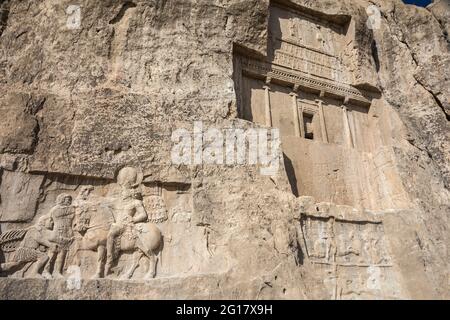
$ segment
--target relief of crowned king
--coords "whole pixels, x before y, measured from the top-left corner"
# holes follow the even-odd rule
[[[15,276],[28,277],[62,278],[67,267],[74,264],[83,269],[83,261],[80,257],[81,251],[97,251],[97,265],[93,278],[116,277],[112,270],[122,253],[132,253],[132,260],[121,268],[126,270],[121,273],[120,277],[126,279],[131,278],[143,258],[147,259],[148,263],[147,271],[144,278],[155,278],[159,254],[162,248],[163,238],[160,230],[157,225],[149,221],[149,214],[143,204],[141,191],[142,175],[136,168],[126,167],[119,171],[117,178],[118,193],[111,196],[92,196],[93,186],[83,186],[74,202],[72,196],[65,193],[58,195],[55,205],[48,213],[40,217],[37,223],[25,229],[18,229],[7,231],[0,236],[0,247],[3,251],[12,253],[8,261],[1,264],[0,271],[7,274],[11,273]]]

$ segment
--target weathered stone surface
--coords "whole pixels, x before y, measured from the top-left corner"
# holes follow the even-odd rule
[[[448,228],[450,171],[449,88],[448,1],[441,0],[426,8],[405,5],[399,0],[328,0],[320,1],[298,0],[104,1],[84,0],[71,7],[72,1],[28,1],[0,0],[0,90],[5,93],[0,99],[0,298],[6,299],[389,299],[448,298]],[[173,133],[181,128],[188,132],[192,150],[207,155],[213,145],[227,155],[227,141],[219,139],[232,128],[251,133],[270,127],[279,129],[283,161],[278,161],[279,153],[267,157],[280,163],[277,171],[264,175],[264,163],[195,162],[175,163]],[[215,129],[197,144],[199,120],[205,132]],[[243,143],[251,149],[252,134]],[[269,140],[273,145],[277,135],[272,131]]]
[[[42,105],[43,101],[34,102],[30,96],[18,93],[20,94],[3,95],[1,103],[0,111],[3,116],[2,119],[2,127],[0,133],[0,152],[5,153],[32,153],[37,142],[39,127],[38,122],[34,115]]]
[[[9,171],[2,171],[1,179],[0,192],[2,196],[0,206],[0,222],[25,222],[30,221],[34,218],[34,214],[37,206],[40,195],[40,190],[43,180],[43,176],[30,175],[25,173]],[[19,202],[18,199],[22,199]]]

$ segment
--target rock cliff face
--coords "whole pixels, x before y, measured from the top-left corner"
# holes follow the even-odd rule
[[[5,299],[39,298],[116,299],[187,298],[256,299],[384,299],[448,298],[448,218],[450,210],[450,103],[449,2],[440,0],[425,8],[406,5],[399,0],[271,0],[234,0],[32,1],[0,0],[0,125],[0,298]],[[266,139],[275,152],[263,160]],[[232,157],[241,148],[247,151],[241,159]],[[246,137],[228,140],[229,132]],[[187,156],[178,162],[174,150]],[[276,170],[265,170],[270,163]]]

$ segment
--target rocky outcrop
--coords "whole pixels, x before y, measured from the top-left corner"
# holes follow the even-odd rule
[[[450,168],[449,79],[448,5],[442,0],[422,9],[396,0],[311,1],[307,0],[97,1],[26,1],[4,0],[0,2],[0,78],[2,118],[0,132],[0,297],[7,299],[96,299],[208,298],[231,299],[410,299],[447,298],[448,263],[447,259]],[[229,129],[247,133],[242,146],[246,152],[241,162],[227,160],[236,148],[227,149]],[[269,140],[268,150],[276,145],[280,134],[281,150],[260,163],[263,153],[251,142]],[[174,161],[175,137],[185,138],[186,161]],[[278,170],[267,173],[266,166],[275,163]]]

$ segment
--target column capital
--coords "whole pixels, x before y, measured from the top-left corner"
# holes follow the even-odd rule
[[[343,105],[348,105],[349,101],[349,97],[347,95],[344,99]]]

